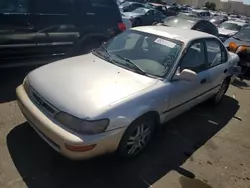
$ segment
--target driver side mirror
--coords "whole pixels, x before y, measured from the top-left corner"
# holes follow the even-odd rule
[[[192,81],[196,79],[197,78],[197,74],[193,71],[189,69],[185,69],[180,72],[179,70],[181,69],[179,67],[178,70],[177,70],[175,75],[173,79],[175,81],[181,80],[188,81]]]

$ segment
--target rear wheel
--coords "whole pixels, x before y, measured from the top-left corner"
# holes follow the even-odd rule
[[[219,104],[222,100],[229,87],[230,81],[231,80],[228,79],[224,80],[224,81],[220,87],[220,88],[217,94],[213,97],[213,101],[215,105]]]
[[[128,158],[133,157],[140,153],[148,144],[151,139],[155,129],[155,122],[156,122],[153,116],[142,116],[142,117],[138,119],[133,123],[130,126],[126,131],[123,136],[118,148],[118,154],[124,158]]]

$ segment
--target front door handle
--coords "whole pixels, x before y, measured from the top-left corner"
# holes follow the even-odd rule
[[[204,78],[199,82],[202,84],[206,83],[207,82],[206,78]]]

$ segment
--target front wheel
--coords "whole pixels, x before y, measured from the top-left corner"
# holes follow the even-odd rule
[[[123,136],[119,145],[118,149],[118,153],[121,157],[128,158],[133,157],[140,153],[148,144],[152,137],[155,127],[155,123],[154,118],[153,118],[149,116],[143,116],[137,120],[133,123],[130,126],[126,131]]]

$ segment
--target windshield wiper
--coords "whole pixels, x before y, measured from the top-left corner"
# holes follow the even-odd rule
[[[135,68],[137,72],[143,75],[149,75],[147,73],[132,61],[127,58],[124,57],[116,54],[113,54],[116,56],[125,61],[131,65]]]
[[[101,47],[103,51],[107,54],[108,58],[110,61],[110,62],[115,64],[115,63],[112,58],[110,54],[107,50],[105,46],[103,44],[99,47]]]

